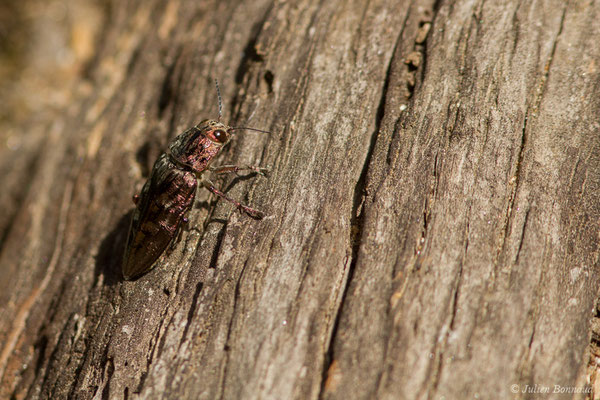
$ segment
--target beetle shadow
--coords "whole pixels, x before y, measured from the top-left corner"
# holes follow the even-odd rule
[[[131,210],[122,216],[115,226],[103,239],[96,257],[95,274],[96,281],[100,275],[104,276],[105,285],[112,286],[123,280],[121,272],[122,262],[125,249],[125,245],[130,223],[134,211],[133,207]]]
[[[192,226],[186,225],[183,229],[188,232],[194,230],[195,230],[199,233],[203,233],[208,225],[212,223],[216,223],[224,225],[228,222],[226,219],[215,217],[212,216],[212,211],[216,205],[218,200],[213,199],[212,201],[203,200],[201,201],[195,201],[194,208],[201,208],[207,210],[208,214],[207,218],[203,223],[203,229],[201,230],[196,228]]]
[[[243,182],[252,179],[256,179],[265,178],[264,176],[260,176],[260,174],[253,172],[251,172],[251,173],[243,175],[236,175],[231,181],[223,190],[224,193],[226,193],[230,190],[237,184],[240,182]],[[268,178],[268,173],[267,176]]]

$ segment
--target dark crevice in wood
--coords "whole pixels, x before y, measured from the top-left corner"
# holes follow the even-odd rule
[[[396,137],[404,126],[404,122],[402,117],[395,120],[392,132],[392,134],[389,140],[389,144],[385,147],[387,147],[385,158],[385,162],[388,170],[392,170],[395,168],[394,161],[397,156],[397,152],[395,151],[394,142],[396,141]],[[378,191],[385,180],[381,179],[380,183],[375,191],[376,192]]]
[[[201,292],[203,288],[203,282],[197,282],[195,290],[192,299],[189,311],[187,317],[187,322],[185,325],[181,338],[179,347],[180,349],[182,344],[186,341],[189,328],[192,324],[193,317],[194,317],[197,306],[198,300]]]
[[[435,17],[438,14],[444,0],[435,0],[432,7],[433,15],[434,15],[433,19],[435,19]]]
[[[244,49],[243,54],[244,54],[238,66],[235,76],[235,81],[238,85],[242,83],[245,75],[250,68],[250,64],[257,62],[264,62],[265,60],[264,55],[259,53],[256,48],[260,34],[262,33],[264,25],[270,13],[273,4],[271,4],[267,11],[260,20],[256,22],[252,28],[252,31]],[[234,104],[232,103],[232,109]]]
[[[506,240],[510,232],[510,228],[513,217],[513,209],[521,178],[521,173],[525,150],[527,143],[527,128],[529,109],[526,109],[521,131],[521,141],[519,146],[517,159],[515,163],[513,176],[514,180],[514,184],[508,199],[504,214],[503,227],[500,239],[500,245],[498,247],[494,262],[497,267],[500,262],[500,259],[506,247]]]
[[[148,376],[148,370],[150,365],[149,363],[147,369],[141,372],[139,381],[136,387],[133,391],[134,394],[138,394],[142,392],[144,385],[145,382]]]
[[[269,94],[272,94],[273,92],[274,75],[272,71],[268,70],[266,70],[266,72],[264,74],[264,79],[267,84]]]
[[[527,126],[529,115],[529,110],[527,109],[525,113],[524,120],[522,125],[521,134],[521,139],[517,161],[515,167],[515,171],[514,176],[516,180],[515,183],[515,193],[517,189],[520,181],[521,176],[522,164],[524,157],[525,148],[527,143]],[[510,202],[514,201],[514,195],[513,197]],[[510,206],[512,209],[512,202]]]
[[[514,265],[518,265],[521,252],[522,248],[525,238],[525,234],[527,227],[528,220],[530,212],[530,208],[528,207],[525,211],[525,215],[521,233],[518,246],[517,253],[516,255]]]
[[[536,325],[534,324],[532,329],[528,343],[528,352],[530,352],[532,348],[532,346],[534,339],[536,331]]]
[[[171,324],[173,320],[173,314],[169,319],[167,315],[168,313],[168,307],[166,307],[161,322],[156,332],[155,338],[156,338],[155,346],[149,353],[151,356],[150,361],[148,365],[148,371],[152,364],[152,360],[155,358],[160,358],[162,354],[165,344],[168,334],[167,336],[168,329]]]
[[[237,85],[241,85],[243,83],[245,75],[250,71],[252,64],[265,62],[264,55],[258,52],[256,47],[260,36],[263,32],[264,27],[274,6],[274,1],[268,7],[260,19],[252,27],[250,35],[243,52],[243,56],[239,64],[235,74],[235,81]],[[242,101],[238,90],[230,102],[230,107],[233,118],[236,122],[240,115],[240,111],[239,107]]]
[[[355,269],[358,258],[364,231],[364,226],[365,220],[364,213],[367,179],[369,168],[385,114],[385,106],[388,95],[389,86],[392,75],[393,63],[401,41],[402,34],[398,34],[393,51],[388,64],[377,110],[375,117],[375,128],[370,137],[370,141],[369,145],[361,173],[357,182],[354,187],[352,212],[350,216],[351,226],[350,238],[351,254],[351,261],[345,286],[342,291],[342,298],[335,317],[331,335],[327,344],[321,375],[321,385],[319,394],[319,398],[323,398],[325,394],[325,385],[331,365],[335,358],[333,343],[337,337],[337,334],[343,313],[344,305],[347,299],[349,289],[354,276]]]
[[[217,263],[227,228],[228,220],[225,220],[223,225],[217,234],[214,247],[210,259],[209,268],[216,268]],[[216,203],[212,208],[216,207]]]
[[[35,351],[37,354],[37,360],[35,364],[35,376],[38,376],[44,364],[47,360],[44,356],[46,352],[48,345],[49,340],[47,334],[42,334],[40,338],[36,343],[34,347]]]
[[[440,178],[439,169],[439,152],[434,155],[432,176],[433,178],[433,182],[430,193],[424,197],[424,201],[422,211],[422,227],[420,243],[424,243],[429,233],[429,228],[431,216],[432,205],[436,198],[438,191],[439,182]],[[420,269],[420,263],[416,263],[414,268],[416,270]],[[419,246],[416,246],[414,251],[417,256],[419,251]]]
[[[408,93],[407,97],[411,99],[417,89],[418,90],[417,86],[422,86],[426,76],[427,65],[428,61],[428,45],[434,29],[434,21],[438,11],[434,5],[433,11],[431,17],[427,13],[419,23],[419,29],[424,29],[425,24],[429,24],[427,34],[422,42],[419,43],[415,42],[414,51],[420,53],[420,58],[417,65],[409,62],[407,66],[409,74],[412,76],[412,81],[407,84]]]
[[[104,383],[104,387],[102,391],[102,399],[109,400],[110,388],[112,375],[114,374],[115,369],[113,359],[112,357],[108,356],[109,348],[111,346],[106,346],[104,351],[102,355],[101,365],[103,366],[103,371],[102,378]]]

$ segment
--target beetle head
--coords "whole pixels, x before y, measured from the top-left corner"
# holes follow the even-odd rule
[[[217,145],[223,146],[231,139],[232,135],[232,128],[218,121],[210,120],[205,120],[198,125],[202,127],[203,135],[206,137],[212,142]]]
[[[217,146],[223,146],[229,142],[234,135],[234,131],[243,130],[248,130],[266,133],[270,133],[270,132],[253,128],[243,127],[231,127],[218,121],[206,119],[200,122],[196,127],[198,130],[197,135],[202,135],[206,137]],[[192,140],[196,140],[194,136]]]

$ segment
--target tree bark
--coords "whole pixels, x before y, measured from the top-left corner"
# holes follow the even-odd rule
[[[383,1],[150,1],[113,2],[103,9],[91,56],[69,85],[69,102],[55,115],[22,123],[19,150],[3,147],[0,168],[5,194],[0,197],[4,215],[0,220],[0,398],[370,399],[592,398],[596,374],[599,273],[600,197],[599,2]],[[225,123],[267,130],[273,133],[239,132],[215,163],[269,166],[269,177],[228,177],[215,180],[229,195],[266,213],[264,221],[252,220],[201,189],[180,242],[151,272],[132,282],[121,279],[121,262],[132,209],[131,196],[139,190],[156,158],[174,136],[205,118],[217,117],[217,97],[212,78],[220,80]]]

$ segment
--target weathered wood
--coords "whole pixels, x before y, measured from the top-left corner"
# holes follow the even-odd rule
[[[534,386],[585,389],[596,368],[588,368],[592,323],[599,287],[598,265],[600,157],[598,3],[504,2],[275,1],[153,1],[110,4],[96,38],[93,56],[75,81],[70,104],[58,117],[30,125],[21,151],[4,150],[0,167],[10,195],[0,196],[2,240],[0,251],[0,398],[225,398],[229,399],[346,398],[583,398],[586,394],[521,393]],[[228,193],[269,215],[261,222],[243,216],[205,191],[198,191],[198,207],[189,215],[191,228],[161,266],[132,283],[120,279],[121,260],[132,207],[131,195],[140,188],[156,156],[176,134],[200,120],[218,114],[212,77],[220,79],[226,122],[269,130],[274,133],[240,132],[218,162],[270,166],[270,176],[216,180]]]

